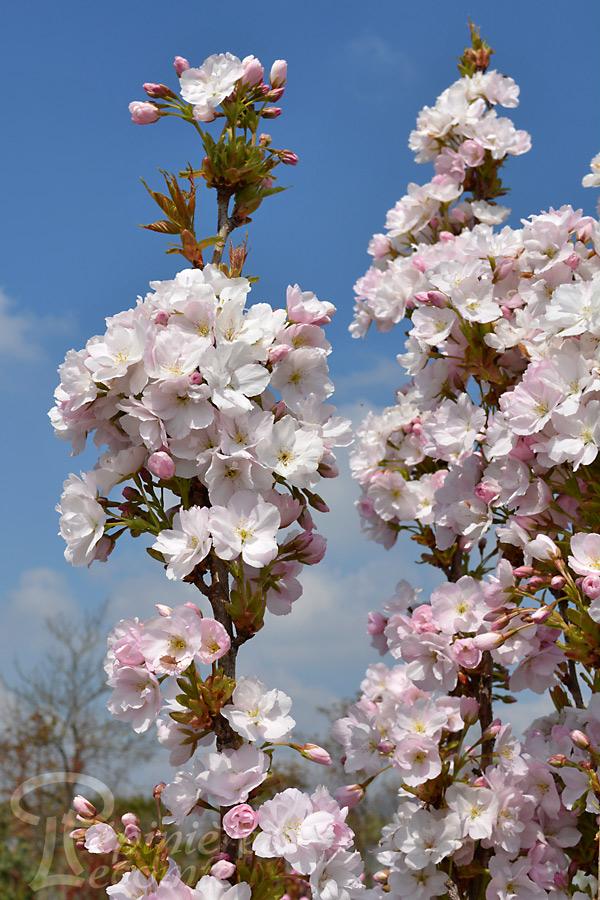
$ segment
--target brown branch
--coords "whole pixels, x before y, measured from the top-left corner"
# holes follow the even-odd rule
[[[462,900],[462,898],[458,888],[454,881],[450,878],[448,878],[445,883],[445,887],[447,888],[448,897],[452,900]]]
[[[228,238],[231,233],[237,226],[234,218],[229,216],[228,211],[231,194],[227,191],[217,190],[217,197],[218,219],[218,240],[215,246],[212,259],[212,263],[216,265],[221,262],[226,243]]]

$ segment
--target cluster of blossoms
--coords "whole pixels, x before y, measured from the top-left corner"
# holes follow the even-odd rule
[[[108,319],[105,335],[91,338],[82,351],[70,351],[60,369],[61,380],[51,416],[56,432],[79,452],[92,432],[98,445],[107,447],[93,471],[67,479],[59,508],[66,559],[76,566],[107,557],[124,528],[155,535],[153,554],[166,563],[169,579],[186,579],[205,562],[212,549],[219,559],[239,564],[238,577],[249,584],[259,581],[267,588],[267,605],[276,614],[287,613],[302,590],[296,577],[302,563],[317,563],[324,553],[324,539],[317,534],[308,508],[327,509],[314,490],[321,478],[337,475],[333,447],[349,443],[349,424],[332,415],[333,408],[325,402],[333,389],[328,376],[327,356],[331,349],[321,326],[329,321],[335,307],[294,285],[287,290],[287,310],[274,310],[264,302],[245,308],[250,284],[244,277],[230,278],[210,264],[202,270],[183,270],[171,281],[153,283],[151,292],[133,308]],[[108,500],[110,490],[126,483],[121,500]],[[176,503],[165,508],[165,489]],[[302,527],[291,534],[285,530],[295,522]]]
[[[595,700],[600,662],[600,536],[597,532],[600,383],[600,224],[569,205],[528,218],[520,228],[494,228],[505,216],[490,200],[504,192],[497,172],[484,163],[473,178],[456,177],[456,193],[430,214],[425,193],[411,208],[415,215],[399,233],[393,233],[394,210],[388,215],[388,237],[376,235],[371,246],[376,263],[358,285],[354,336],[363,335],[373,320],[382,331],[408,319],[405,347],[398,359],[407,376],[393,406],[367,417],[359,429],[351,468],[363,491],[358,506],[366,534],[390,548],[404,530],[423,548],[422,561],[438,567],[447,579],[424,601],[403,581],[382,612],[370,613],[368,629],[377,648],[397,662],[371,666],[362,685],[362,697],[333,728],[343,747],[347,773],[364,772],[364,780],[346,789],[358,802],[373,779],[391,767],[400,780],[399,807],[392,823],[384,829],[379,849],[381,898],[482,897],[491,900],[595,897],[597,892],[600,737],[600,708]],[[494,157],[467,120],[471,109],[504,135],[496,158],[528,149],[529,140],[494,116],[493,104],[516,105],[517,91],[512,80],[486,70],[489,54],[420,116],[410,144],[446,179],[464,140],[477,141]],[[520,740],[494,712],[493,701],[514,702],[513,692],[549,693],[556,712],[533,722]],[[480,217],[469,200],[450,206],[466,191],[487,203]],[[585,177],[584,185],[598,184],[594,174]],[[406,197],[398,206],[404,216],[409,208]],[[476,97],[486,97],[478,113]]]
[[[198,67],[192,67],[187,59],[178,55],[173,63],[180,82],[180,94],[188,109],[176,99],[176,94],[166,85],[148,82],[144,84],[144,90],[152,101],[131,101],[129,108],[134,123],[142,125],[155,123],[161,116],[174,115],[177,108],[184,114],[189,111],[194,120],[208,124],[224,114],[218,110],[221,104],[238,100],[249,95],[253,101],[265,104],[279,100],[283,95],[287,79],[287,63],[283,60],[277,60],[271,65],[269,85],[264,82],[264,68],[259,59],[251,55],[242,60],[229,52],[210,56]],[[281,113],[281,108],[262,106],[261,115],[265,118],[277,118]],[[293,164],[298,160],[287,160],[288,164]]]
[[[512,108],[518,106],[519,89],[513,80],[495,71],[487,72],[476,71],[462,77],[439,96],[434,107],[425,107],[419,115],[416,129],[411,134],[409,144],[419,163],[432,162],[436,174],[424,185],[410,184],[407,192],[386,215],[385,233],[373,235],[368,251],[374,258],[373,265],[357,283],[355,317],[350,330],[354,337],[364,336],[373,321],[381,331],[387,331],[402,320],[414,294],[421,291],[419,261],[413,257],[415,245],[449,241],[458,233],[477,224],[494,225],[501,223],[510,213],[509,209],[497,204],[496,198],[504,194],[497,172],[508,155],[514,156],[527,152],[532,144],[527,132],[515,129],[510,119],[497,115],[496,106]]]
[[[328,752],[315,744],[292,741],[291,698],[254,678],[236,676],[236,653],[264,624],[265,609],[278,616],[290,613],[302,590],[298,576],[303,566],[320,562],[326,542],[315,530],[311,510],[328,511],[317,491],[321,479],[338,475],[333,448],[351,443],[350,424],[334,415],[327,359],[331,349],[323,330],[336,310],[297,285],[288,287],[285,310],[262,303],[246,306],[252,281],[242,276],[246,247],[229,247],[229,266],[221,261],[229,236],[273,189],[271,173],[277,163],[296,164],[295,153],[271,150],[269,137],[257,134],[259,120],[280,114],[264,104],[283,95],[287,65],[277,60],[267,87],[259,60],[213,55],[197,70],[177,57],[183,102],[165,85],[145,84],[146,93],[156,102],[131,104],[132,119],[142,125],[171,114],[194,123],[207,154],[199,171],[186,171],[191,187],[184,191],[175,176],[166,175],[169,196],[149,191],[168,218],[145,227],[181,237],[179,252],[193,264],[170,281],[156,282],[135,307],[107,319],[105,332],[66,356],[50,416],[57,434],[80,453],[91,435],[101,454],[93,470],[67,478],[58,509],[66,559],[76,567],[107,559],[122,534],[151,536],[150,556],[163,564],[167,579],[192,583],[210,603],[212,617],[190,602],[172,608],[160,603],[152,620],[124,619],[110,633],[105,668],[110,689],[109,712],[141,734],[155,724],[158,742],[169,751],[174,773],[154,789],[158,823],[145,833],[137,816],[127,812],[119,822],[104,821],[90,802],[79,795],[73,802],[80,826],[71,834],[80,849],[112,856],[112,882],[106,893],[115,900],[247,900],[254,894],[265,900],[310,893],[315,900],[347,900],[365,891],[362,861],[347,821],[348,803],[334,799],[324,786],[306,794],[292,786],[278,792],[274,754],[281,745],[322,766],[332,764]],[[208,836],[218,820],[218,844],[189,871],[181,871],[170,852],[167,825],[184,829],[190,815],[205,817]],[[195,234],[195,176],[217,191],[218,235],[200,241]],[[199,124],[225,119],[222,135],[215,141]],[[202,251],[214,247],[212,264],[205,264]]]

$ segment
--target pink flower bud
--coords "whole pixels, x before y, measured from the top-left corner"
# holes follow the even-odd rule
[[[171,616],[173,611],[171,607],[165,604],[156,603],[155,606],[160,617],[167,617]]]
[[[298,164],[299,158],[297,154],[290,150],[284,150],[279,153],[279,158],[282,163],[286,165],[290,165],[294,166]]]
[[[560,768],[564,766],[568,763],[567,757],[563,754],[556,754],[548,758],[548,762],[551,766],[555,767]]]
[[[598,599],[600,596],[600,575],[587,575],[582,579],[581,586],[584,593],[589,599],[594,600]]]
[[[528,584],[530,590],[536,590],[547,585],[549,580],[547,576],[535,575],[529,579],[529,586]]]
[[[334,795],[340,807],[352,809],[362,800],[365,795],[364,788],[359,784],[350,784],[342,787],[337,790]]]
[[[142,101],[134,101],[129,104],[129,109],[132,121],[136,124],[141,125],[151,124],[157,121],[160,117],[160,113],[158,109],[153,103]]]
[[[379,742],[377,746],[377,750],[381,753],[385,755],[392,753],[395,749],[395,745],[392,741],[383,739]]]
[[[190,68],[190,63],[186,58],[179,56],[175,56],[173,63],[174,68],[176,72],[177,76],[179,76],[185,71]]]
[[[273,62],[270,72],[270,80],[272,87],[280,87],[285,85],[287,80],[287,61],[278,59]]]
[[[281,107],[265,107],[262,111],[261,115],[267,119],[274,119],[280,116],[283,111]]]
[[[139,825],[139,819],[137,815],[131,812],[129,812],[122,815],[121,820],[122,823],[125,827],[129,825]]]
[[[550,585],[553,589],[558,590],[562,589],[566,583],[565,577],[558,575],[551,577]]]
[[[305,743],[300,749],[301,754],[303,756],[311,761],[321,765],[328,766],[332,765],[332,760],[330,755],[324,748],[312,743]]]
[[[496,720],[490,724],[490,726],[482,733],[482,739],[484,742],[492,739],[496,737],[502,729],[502,725],[500,720]]]
[[[543,606],[533,612],[530,616],[531,621],[537,624],[541,624],[547,620],[551,616],[552,612],[552,608],[547,606]]]
[[[241,79],[242,83],[249,86],[253,86],[261,83],[264,75],[264,68],[258,59],[252,55],[248,55],[242,61],[244,71]]]
[[[466,725],[474,724],[478,720],[479,712],[479,704],[474,697],[466,696],[460,697],[460,707],[459,709],[461,718]]]
[[[492,650],[501,645],[505,641],[505,636],[495,633],[488,632],[483,634],[477,635],[472,639],[474,646],[483,651]]]
[[[534,570],[532,566],[525,566],[516,567],[513,571],[514,576],[517,578],[526,578],[534,574]]]
[[[92,819],[97,815],[97,811],[94,805],[84,797],[81,795],[76,795],[73,799],[73,809],[81,819]]]
[[[212,866],[210,870],[210,874],[215,877],[222,880],[228,879],[236,872],[236,867],[234,863],[227,860],[221,859]]]
[[[146,464],[149,471],[162,480],[169,480],[175,475],[175,463],[169,454],[164,451],[158,451],[150,456]]]
[[[223,816],[223,827],[227,835],[234,839],[243,839],[253,832],[256,827],[258,820],[258,815],[250,805],[245,803],[234,806]]]
[[[572,741],[575,746],[582,750],[589,750],[591,746],[590,742],[586,735],[580,730],[577,729],[570,732],[570,737]]]
[[[108,536],[104,535],[99,540],[94,550],[94,561],[105,562],[112,552],[115,546],[115,540]]]
[[[299,525],[306,531],[313,531],[315,528],[315,524],[311,514],[308,508],[304,507],[297,520]]]
[[[166,85],[158,83],[144,83],[143,88],[147,95],[154,98],[164,98],[174,96],[173,91]]]
[[[501,631],[510,623],[510,618],[508,614],[503,614],[496,618],[493,622],[491,626],[491,632],[497,632]]]
[[[285,87],[280,87],[269,90],[265,97],[266,100],[272,102],[277,102],[284,95],[285,91]]]
[[[85,838],[86,832],[86,828],[78,828],[69,832],[69,837],[75,841],[82,842],[81,846],[83,846],[83,841]]]
[[[157,313],[154,319],[154,324],[161,326],[166,326],[169,321],[169,315],[165,310],[161,310],[157,312]],[[199,374],[198,372],[193,374]]]
[[[200,372],[195,371],[191,374],[189,378],[190,383],[196,385],[203,383],[203,377]]]
[[[298,561],[306,565],[313,565],[319,563],[323,558],[326,552],[327,542],[323,536],[314,531],[302,533],[304,537],[303,542],[304,546],[300,550],[298,554]]]

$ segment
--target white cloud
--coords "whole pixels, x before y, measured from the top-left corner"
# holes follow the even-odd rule
[[[46,621],[60,615],[76,615],[77,605],[64,576],[48,568],[39,567],[27,570],[22,573],[16,586],[6,593],[3,606],[2,619],[3,624],[0,642],[0,651],[8,669],[17,656],[22,661],[25,654],[27,662],[36,660],[51,644],[54,639],[47,632]]]
[[[67,324],[66,320],[55,316],[38,316],[26,311],[20,310],[12,299],[0,288],[0,362],[9,359],[25,360],[30,361],[38,359],[42,353],[42,345],[49,334],[59,334],[65,331]]]
[[[376,387],[382,389],[381,394],[388,403],[393,401],[392,392],[397,389],[402,380],[406,380],[398,363],[391,359],[385,358],[375,358],[368,369],[363,367],[354,371],[337,375],[335,381],[336,397],[345,396],[350,393],[354,396],[359,396],[370,388]]]

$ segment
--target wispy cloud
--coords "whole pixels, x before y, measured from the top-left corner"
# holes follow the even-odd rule
[[[403,80],[408,80],[414,77],[415,68],[412,59],[398,44],[393,44],[384,36],[374,31],[368,30],[351,38],[345,45],[345,55],[357,65],[359,74],[364,78],[371,80],[373,73],[385,72],[389,74],[393,72],[397,77]]]
[[[34,361],[44,354],[44,344],[48,338],[65,332],[69,324],[66,319],[56,316],[47,315],[39,316],[21,308],[5,291],[0,288],[0,363],[7,360]]]

